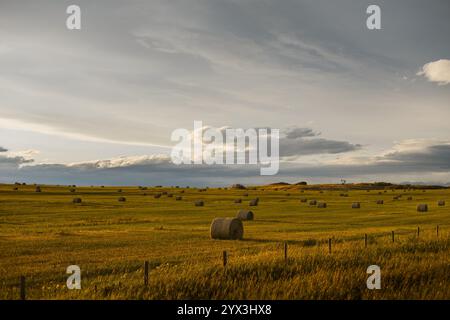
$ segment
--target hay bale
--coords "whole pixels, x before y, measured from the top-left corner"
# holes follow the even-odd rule
[[[82,203],[82,199],[80,198],[74,198],[73,201],[73,203]]]
[[[235,198],[234,203],[242,203],[242,199],[238,198],[240,199],[236,199]]]
[[[42,192],[41,187],[39,186],[37,186],[35,190],[35,192],[39,193]]]
[[[173,198],[173,194],[167,194],[167,197],[171,198],[172,196]]]
[[[306,203],[307,201],[307,199],[305,198],[303,198],[301,199],[300,200],[301,203]]]
[[[353,209],[358,208],[359,210],[360,206],[360,203],[358,202],[354,202],[356,203],[352,203],[352,207]]]
[[[195,206],[200,207],[200,206],[204,206],[204,201],[202,200],[199,200],[195,201]]]
[[[417,211],[420,212],[427,212],[428,210],[428,205],[426,204],[419,204],[417,207]]]
[[[234,184],[230,187],[233,189],[238,189],[243,190],[247,188],[243,185],[241,184],[240,184]]]
[[[244,193],[243,196],[248,197],[250,195],[248,193]]]
[[[70,190],[71,193],[75,193],[76,191],[77,190],[73,188],[71,189]]]
[[[439,200],[438,202],[438,206],[445,206],[445,201],[443,200]]]
[[[310,200],[309,203],[309,205],[317,205],[317,201],[315,200]]]
[[[378,200],[377,199],[376,204],[380,204],[378,205],[383,204],[384,204],[384,201],[382,200]]]
[[[182,199],[182,197],[180,196],[178,196],[174,199],[177,201],[181,201]]]
[[[254,215],[252,211],[243,209],[242,209],[238,211],[236,218],[238,218],[240,220],[252,220],[254,219]]]
[[[119,197],[118,200],[120,202],[126,202],[126,198],[124,197]]]
[[[259,198],[254,198],[256,199],[252,199],[249,203],[249,206],[257,206],[259,201]]]
[[[319,202],[317,205],[318,208],[326,208],[327,206],[328,205],[324,202]]]
[[[411,200],[412,200],[414,199],[410,196],[406,199],[410,201]]]
[[[244,231],[242,221],[236,218],[216,218],[211,222],[210,233],[212,239],[218,239],[239,240],[243,238]]]
[[[160,193],[158,193],[154,195],[155,200],[156,199],[160,198],[162,194]]]
[[[169,193],[167,191],[163,191],[162,194],[163,195],[167,195]]]

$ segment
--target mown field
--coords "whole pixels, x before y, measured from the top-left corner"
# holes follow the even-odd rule
[[[26,276],[27,299],[450,299],[450,201],[444,206],[437,206],[437,200],[450,200],[450,189],[425,190],[302,190],[298,187],[260,187],[253,190],[211,189],[201,192],[197,189],[176,188],[100,187],[77,187],[73,193],[70,187],[42,186],[42,193],[35,192],[36,186],[0,185],[0,299],[19,299],[19,276]],[[210,240],[209,228],[213,217],[234,217],[239,209],[248,207],[249,200],[259,196],[259,205],[252,208],[256,220],[244,222],[244,241]],[[82,290],[66,289],[66,267],[73,264],[80,266],[82,273]],[[380,265],[382,290],[366,289],[367,266]],[[319,208],[300,202],[300,198],[314,199],[327,202],[327,208]],[[148,287],[143,284],[143,261],[149,261],[150,273]],[[428,203],[429,211],[425,213],[416,212],[418,203]],[[173,198],[165,195],[156,200],[153,195],[163,191],[173,193]],[[224,250],[228,252],[228,265],[223,267],[222,254]],[[194,200],[205,200],[205,207],[194,207]],[[284,256],[284,242],[288,242],[288,262]],[[352,202],[361,202],[361,209],[351,209]],[[74,197],[82,198],[82,204],[71,203]],[[242,204],[234,204],[235,198],[242,198]],[[328,239],[332,239],[332,249],[329,253]],[[378,199],[385,200],[383,205],[375,204]],[[174,200],[177,195],[184,197],[181,201]],[[365,233],[368,237],[367,248],[364,242]],[[117,200],[122,196],[126,198],[125,203]],[[345,191],[349,197],[339,196]]]

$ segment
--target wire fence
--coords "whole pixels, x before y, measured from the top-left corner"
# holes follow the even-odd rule
[[[272,261],[288,264],[302,258],[307,254],[337,255],[357,251],[361,252],[375,248],[391,249],[403,245],[415,245],[435,241],[449,241],[449,225],[438,225],[434,227],[402,228],[384,232],[354,234],[350,235],[330,235],[315,239],[275,241],[270,242],[261,247],[244,246],[238,249],[224,250],[219,254],[212,256],[210,252],[199,253],[193,252],[183,254],[177,262],[158,262],[146,260],[142,261],[134,261],[118,266],[112,266],[107,270],[97,270],[92,266],[88,269],[83,271],[83,278],[95,278],[100,274],[105,277],[113,277],[117,274],[128,274],[134,279],[141,277],[143,287],[148,286],[154,272],[160,272],[159,269],[163,269],[166,264],[180,264],[182,268],[189,268],[189,265],[196,265],[210,263],[217,266],[228,268],[241,261],[249,261],[254,257],[266,252]],[[48,277],[38,274],[29,275],[22,275],[16,280],[12,279],[1,281],[2,290],[8,291],[7,298],[23,300],[33,298],[28,292],[45,287],[45,281]],[[64,286],[69,275],[61,273],[48,281],[59,283]]]

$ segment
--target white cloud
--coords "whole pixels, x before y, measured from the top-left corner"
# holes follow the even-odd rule
[[[161,154],[156,155],[129,156],[120,157],[106,160],[96,160],[84,162],[71,163],[66,166],[71,167],[89,169],[100,169],[115,168],[135,166],[142,165],[164,164],[168,164],[172,161],[168,155]]]
[[[450,60],[446,59],[441,59],[436,61],[430,62],[423,66],[421,71],[416,74],[418,75],[422,75],[426,77],[430,82],[436,82],[440,85],[445,85],[450,83]]]

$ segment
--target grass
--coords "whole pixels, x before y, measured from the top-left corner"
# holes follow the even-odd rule
[[[448,200],[450,193],[448,189],[402,191],[346,190],[348,197],[341,197],[342,189],[311,190],[286,187],[289,191],[266,187],[253,190],[234,190],[212,189],[200,192],[196,189],[167,188],[109,187],[77,187],[74,193],[66,186],[42,186],[42,193],[35,193],[35,186],[24,186],[0,185],[0,299],[19,299],[18,279],[23,274],[27,279],[27,298],[32,299],[450,299],[450,212],[447,206],[437,206],[437,200]],[[254,197],[260,197],[259,206],[250,208],[255,214],[255,221],[244,222],[244,241],[210,240],[209,226],[213,218],[235,216],[239,209],[248,208],[248,202]],[[82,290],[68,290],[65,285],[67,277],[65,270],[71,264],[79,265],[82,271]],[[366,289],[367,267],[374,264],[381,266],[382,290]],[[327,208],[318,208],[300,202],[300,197],[327,202]],[[143,284],[143,264],[147,259],[150,263],[150,281],[146,288]],[[428,213],[417,213],[417,203],[428,203]],[[229,253],[228,266],[222,266],[222,253],[225,249]],[[171,198],[164,195],[156,200],[153,195],[164,191],[175,195]],[[287,240],[289,261],[284,261],[284,245]],[[204,207],[195,207],[194,202],[201,199],[205,201]],[[361,202],[361,209],[351,209],[352,202]],[[328,238],[332,238],[332,254],[328,252]],[[74,197],[82,198],[82,204],[71,203]],[[368,248],[364,247],[364,234],[368,234]],[[235,198],[242,198],[242,204],[234,204]],[[378,199],[385,200],[383,205],[375,204]],[[181,202],[174,199],[177,195],[183,195]],[[120,196],[126,197],[126,202],[117,201]],[[395,231],[395,243],[391,238],[391,231]],[[417,238],[417,226],[422,230]],[[439,238],[435,233],[439,224]],[[392,197],[402,195],[398,201]]]

